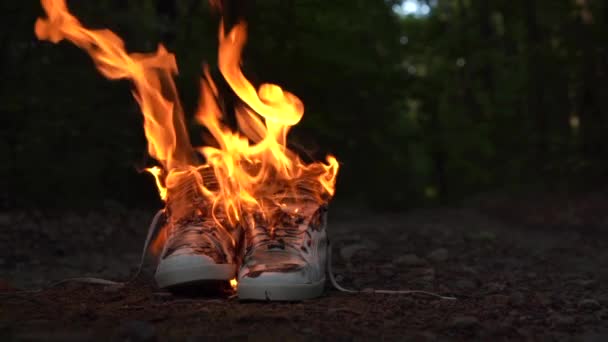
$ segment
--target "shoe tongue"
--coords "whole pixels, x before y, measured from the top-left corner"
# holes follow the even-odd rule
[[[261,265],[265,265],[268,267],[282,267],[285,265],[291,265],[304,266],[306,263],[304,259],[297,253],[290,250],[272,249],[274,250],[258,250],[251,259],[255,260],[255,264]]]
[[[286,246],[286,245],[285,241],[281,238],[274,240],[267,245],[267,249],[270,250],[285,250]]]

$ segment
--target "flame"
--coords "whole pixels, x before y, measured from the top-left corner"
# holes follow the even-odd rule
[[[247,28],[244,22],[237,23],[226,35],[224,25],[220,22],[218,60],[220,72],[241,101],[235,108],[238,127],[236,131],[224,125],[217,100],[220,95],[206,66],[201,83],[200,105],[195,114],[196,121],[207,129],[216,142],[217,147],[207,146],[193,148],[187,135],[184,117],[172,77],[178,73],[175,57],[160,44],[155,54],[127,53],[122,40],[110,30],[88,30],[69,12],[64,0],[40,0],[48,18],[39,18],[34,26],[37,38],[57,43],[65,38],[88,52],[94,61],[98,70],[108,79],[130,79],[135,87],[133,93],[144,117],[144,128],[148,143],[148,152],[163,166],[146,169],[154,176],[161,198],[166,201],[173,219],[203,210],[210,210],[214,218],[220,213],[227,217],[232,227],[243,220],[243,215],[252,212],[265,214],[275,208],[280,208],[285,200],[325,203],[334,195],[338,161],[330,154],[326,159],[326,163],[318,162],[306,164],[292,151],[287,148],[287,136],[289,129],[303,119],[304,105],[298,97],[274,84],[262,84],[256,89],[245,77],[240,67],[242,50],[247,40]],[[205,163],[197,163],[195,156],[196,151],[205,157]],[[198,207],[199,199],[209,207],[202,209]],[[218,226],[227,229],[220,220],[216,219]]]
[[[150,168],[146,168],[145,170],[154,176],[155,182],[159,192],[159,194],[162,200],[165,201],[167,197],[167,189],[162,183],[161,179],[162,169],[156,166]]]
[[[235,291],[237,290],[238,282],[236,278],[234,278],[229,281],[231,288]]]

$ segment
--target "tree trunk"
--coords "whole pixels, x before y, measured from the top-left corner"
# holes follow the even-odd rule
[[[527,108],[528,116],[533,118],[534,122],[532,135],[536,137],[535,146],[537,156],[536,160],[542,165],[548,151],[547,140],[548,140],[547,121],[546,114],[542,108],[543,88],[541,83],[542,73],[542,67],[540,61],[541,32],[538,23],[537,4],[536,0],[522,0],[525,16],[526,36],[528,81],[527,90]]]

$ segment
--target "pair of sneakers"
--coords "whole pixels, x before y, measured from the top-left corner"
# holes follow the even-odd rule
[[[327,208],[312,199],[284,197],[274,201],[275,205],[263,214],[258,212],[244,213],[237,224],[231,224],[226,215],[202,202],[193,201],[190,196],[181,196],[197,207],[187,215],[173,216],[171,192],[167,204],[167,216],[158,241],[162,241],[155,278],[158,287],[165,288],[202,285],[219,281],[237,280],[236,293],[240,300],[281,300],[286,301],[310,299],[322,295],[325,284],[327,251],[328,245],[326,231]]]

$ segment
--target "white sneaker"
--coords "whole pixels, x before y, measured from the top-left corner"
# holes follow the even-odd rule
[[[231,241],[224,236],[212,218],[201,218],[200,220],[173,226],[168,228],[167,237],[155,275],[155,279],[159,287],[163,288],[209,281],[228,281],[236,276],[236,265]]]
[[[309,202],[295,206],[291,205],[285,205],[275,211],[270,219],[262,219],[261,215],[255,215],[249,218],[245,234],[245,252],[238,276],[237,294],[239,299],[252,300],[269,300],[288,301],[309,299],[320,296],[323,292],[325,284],[327,250],[326,223],[326,208]]]
[[[239,229],[233,229],[227,219],[216,213],[215,217],[210,213],[211,208],[205,206],[203,199],[198,194],[194,183],[195,177],[180,177],[184,180],[179,180],[178,184],[169,189],[167,206],[170,218],[160,234],[165,234],[161,239],[164,243],[155,275],[157,285],[162,288],[212,281],[228,281],[236,277],[237,264],[235,257],[235,242],[240,240],[237,235],[241,233]]]

